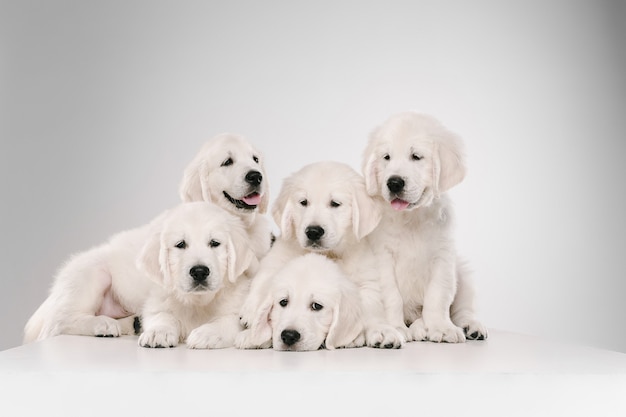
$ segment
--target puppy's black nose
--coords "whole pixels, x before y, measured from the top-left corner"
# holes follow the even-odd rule
[[[309,226],[305,229],[305,233],[307,237],[307,238],[313,241],[318,241],[324,235],[325,231],[321,226]]]
[[[193,266],[190,270],[189,273],[196,282],[200,282],[205,281],[210,273],[210,272],[209,268],[203,265],[195,265],[197,266]]]
[[[401,178],[397,176],[393,176],[388,179],[387,184],[388,189],[393,193],[397,193],[402,191],[405,185],[405,181]]]
[[[295,330],[291,330],[287,329],[281,332],[281,338],[282,340],[286,345],[290,346],[294,344],[299,340],[301,336],[299,332]]]
[[[257,186],[261,184],[263,178],[261,173],[259,171],[253,170],[247,173],[245,177],[246,182],[250,184],[250,185]]]

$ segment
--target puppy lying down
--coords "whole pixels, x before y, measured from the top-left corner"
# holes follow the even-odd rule
[[[25,328],[24,343],[64,334],[112,337],[135,333],[134,320],[136,313],[146,314],[143,321],[145,331],[139,342],[145,346],[170,346],[176,344],[181,336],[213,318],[232,316],[232,320],[221,319],[233,324],[220,330],[223,334],[239,332],[238,310],[248,286],[247,278],[238,279],[249,266],[257,263],[248,245],[244,227],[239,218],[210,203],[199,202],[181,204],[163,213],[147,225],[117,234],[104,244],[74,256],[58,273],[48,297],[29,320]],[[212,336],[215,332],[213,328],[196,332],[195,347],[223,347],[225,336],[217,343]],[[166,312],[172,310],[177,322],[168,327],[164,324]],[[191,315],[198,310],[204,311],[203,315]],[[165,292],[167,301],[158,302]],[[233,334],[228,342],[231,346],[234,339]]]
[[[271,340],[271,345],[275,350],[288,351],[308,351],[323,348],[332,349],[346,347],[357,347],[365,345],[361,314],[362,310],[357,286],[347,278],[335,262],[320,254],[310,253],[289,261],[274,277],[268,295],[254,317],[254,325],[237,335],[236,347],[250,346],[246,339]],[[267,345],[261,347],[271,347]]]
[[[157,285],[153,287],[141,311],[143,331],[138,340],[139,345],[145,347],[173,347],[184,340],[189,348],[221,348],[233,346],[237,333],[241,330],[238,312],[249,288],[249,280],[245,270],[256,268],[256,258],[248,242],[248,236],[240,219],[214,204],[201,202],[183,204],[185,209],[181,216],[165,223],[164,227],[149,236],[138,261],[139,268],[149,275]]]

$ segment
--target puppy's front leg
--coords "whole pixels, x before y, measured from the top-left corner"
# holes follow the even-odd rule
[[[430,341],[437,342],[460,343],[466,340],[463,329],[459,328],[451,321],[450,314],[450,308],[456,292],[456,279],[455,260],[444,256],[436,259],[432,264],[431,276],[425,292],[422,316],[423,320],[418,320],[411,325],[410,332],[417,333],[423,330],[425,326]]]
[[[194,349],[215,349],[231,347],[235,346],[235,339],[237,335],[242,329],[239,323],[239,318],[236,314],[222,317],[200,326],[191,331],[186,341],[187,347]]]
[[[144,330],[138,340],[139,345],[143,347],[158,348],[175,347],[179,344],[181,331],[179,322],[170,312],[159,312],[155,314],[144,314],[142,323]]]

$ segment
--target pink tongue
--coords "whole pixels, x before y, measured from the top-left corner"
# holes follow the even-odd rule
[[[398,211],[404,210],[409,204],[409,203],[403,200],[397,198],[393,200],[392,199],[391,204],[392,208]]]
[[[261,201],[261,195],[257,193],[253,193],[253,194],[243,197],[242,200],[248,205],[258,205]]]

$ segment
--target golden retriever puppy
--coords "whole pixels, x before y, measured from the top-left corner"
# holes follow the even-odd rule
[[[282,233],[267,256],[261,261],[258,274],[254,277],[250,292],[242,309],[242,324],[254,327],[251,318],[260,307],[268,292],[274,277],[288,261],[310,252],[321,254],[336,261],[343,271],[358,287],[363,310],[362,318],[365,331],[365,344],[374,347],[399,348],[404,344],[408,330],[402,320],[388,317],[387,312],[401,310],[401,305],[388,305],[386,299],[399,300],[384,296],[391,289],[397,291],[393,278],[387,278],[377,273],[377,266],[368,237],[380,220],[380,212],[372,198],[367,195],[363,177],[346,164],[335,162],[319,162],[308,165],[286,178],[272,210],[272,214]],[[263,333],[253,331],[238,336],[237,347],[252,348],[267,345],[269,341],[252,337]]]
[[[115,337],[124,334],[135,334],[135,315],[140,311],[149,294],[157,285],[150,275],[138,267],[137,260],[142,251],[146,251],[145,246],[154,236],[170,237],[183,230],[203,227],[203,223],[198,223],[198,218],[215,216],[225,223],[230,215],[224,211],[207,203],[199,204],[183,204],[165,212],[147,225],[117,234],[104,244],[74,256],[61,268],[56,276],[48,298],[41,305],[25,325],[24,343],[63,334]],[[176,277],[190,275],[194,269],[190,266],[186,271],[187,264],[180,263],[180,267],[171,274]],[[165,262],[174,262],[175,251],[164,252],[161,261],[165,267],[171,267]]]
[[[289,261],[277,274],[272,281],[266,298],[252,320],[254,324],[244,332],[260,332],[253,338],[271,341],[271,345],[275,350],[304,351],[317,350],[321,348],[333,349],[344,347],[357,347],[364,345],[360,300],[357,286],[346,277],[336,263],[324,256],[312,252]]]
[[[461,139],[432,117],[412,112],[406,112],[394,115],[372,133],[364,153],[363,169],[368,193],[376,198],[383,207],[383,219],[370,238],[375,245],[379,265],[385,269],[384,274],[395,277],[402,298],[404,320],[410,327],[410,335],[413,340],[428,340],[436,342],[463,342],[467,339],[483,339],[487,337],[487,329],[474,318],[474,294],[465,265],[457,257],[452,229],[453,213],[450,201],[445,192],[463,180],[466,171]]]
[[[184,204],[175,216],[169,216],[148,238],[139,256],[138,265],[159,285],[152,289],[141,312],[143,331],[138,340],[139,345],[145,347],[172,347],[186,340],[188,348],[221,348],[233,346],[236,334],[241,330],[239,322],[239,310],[249,288],[249,278],[243,273],[250,267],[255,268],[256,258],[248,244],[245,228],[240,219],[215,205],[203,202]]]
[[[240,217],[246,226],[252,248],[258,259],[262,258],[270,249],[273,238],[271,233],[272,227],[271,222],[263,214],[268,210],[269,196],[269,187],[265,170],[263,155],[244,138],[236,134],[224,133],[214,137],[204,144],[192,161],[186,166],[180,188],[180,196],[183,202],[204,201],[211,202]]]

